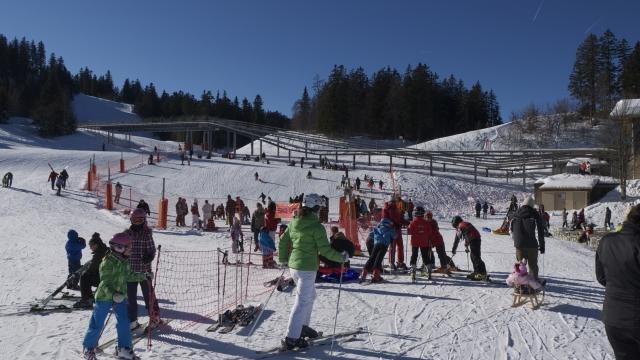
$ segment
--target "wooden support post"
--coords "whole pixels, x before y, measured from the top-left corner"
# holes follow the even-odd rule
[[[477,184],[477,158],[474,157],[474,183]]]
[[[488,179],[489,175],[489,170],[490,169],[486,168],[486,173],[485,177],[487,177]]]
[[[279,137],[277,137],[277,142],[276,146],[277,150],[277,157],[279,157],[280,153],[280,148],[279,143],[280,145]]]
[[[433,176],[433,158],[434,157],[430,156],[429,166],[430,176]]]
[[[251,138],[251,147],[250,145],[251,154],[252,158],[254,155],[254,140],[255,139]]]
[[[335,157],[335,164],[337,167],[338,159],[338,153],[336,150]]]
[[[509,182],[509,170],[506,170],[506,180],[508,184]]]
[[[292,150],[288,149],[288,160],[290,164],[291,161],[291,151]]]
[[[393,164],[392,160],[392,156],[389,156],[389,165],[391,171]]]
[[[263,152],[262,143],[262,139],[260,139],[259,142],[259,157],[261,157]]]
[[[208,143],[209,147],[208,152],[208,158],[211,158],[214,146],[214,132],[211,130],[209,130],[208,133]]]
[[[308,143],[309,142],[305,141],[305,158],[307,158],[308,154]]]
[[[372,154],[368,153],[368,166],[371,166],[371,155]]]
[[[526,190],[526,171],[525,164],[523,164],[522,167],[523,184],[523,190]]]
[[[446,163],[443,163],[443,172],[446,172]]]
[[[356,165],[356,155],[353,155],[353,168],[355,171]]]
[[[233,134],[233,151],[234,159],[236,156],[236,149],[237,141],[236,143],[237,138],[237,134],[235,131]]]
[[[407,168],[407,159],[405,156],[404,161],[404,168]]]

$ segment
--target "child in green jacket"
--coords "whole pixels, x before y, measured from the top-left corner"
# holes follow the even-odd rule
[[[113,308],[117,322],[116,326],[118,338],[115,355],[120,359],[140,359],[134,353],[132,347],[132,338],[128,319],[126,298],[128,281],[140,281],[137,274],[132,272],[127,258],[131,255],[132,244],[130,236],[125,233],[119,233],[114,235],[109,242],[110,250],[102,261],[99,268],[100,282],[95,295],[95,304],[92,316],[83,343],[83,352],[85,359],[96,359],[95,350],[108,313]]]

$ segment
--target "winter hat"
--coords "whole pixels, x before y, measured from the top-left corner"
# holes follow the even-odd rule
[[[67,234],[68,239],[71,240],[76,240],[78,238],[78,234],[75,230],[71,229],[70,229]]]
[[[420,206],[418,206],[415,210],[415,215],[419,217],[421,217],[425,215],[425,211],[424,207]]]
[[[523,205],[525,205],[533,208],[535,206],[535,202],[532,196],[527,196],[523,201]]]
[[[123,233],[118,233],[113,236],[109,243],[112,247],[118,246],[126,248],[131,247],[131,237],[125,232],[121,232]]]
[[[103,243],[99,233],[95,232],[92,236],[89,242],[90,246],[91,244],[95,245]]]
[[[130,217],[130,220],[132,224],[138,225],[143,223],[146,219],[146,214],[144,210],[140,208],[136,208],[132,213]]]

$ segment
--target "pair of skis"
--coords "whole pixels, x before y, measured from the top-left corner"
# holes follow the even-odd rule
[[[257,315],[263,308],[263,304],[258,304],[256,305],[250,305],[246,306],[242,305],[238,305],[234,310],[228,310],[221,314],[214,324],[208,327],[205,331],[212,332],[218,332],[223,334],[230,333],[237,325],[244,326],[242,327],[249,325],[255,319]]]
[[[265,350],[255,351],[258,356],[256,359],[264,359],[278,356],[282,354],[306,351],[314,347],[326,345],[330,345],[334,339],[340,339],[340,342],[348,342],[356,340],[357,335],[366,333],[366,330],[362,328],[333,334],[326,334],[320,333],[320,336],[308,340],[309,347],[299,348],[298,347],[288,350],[283,349],[282,345]]]

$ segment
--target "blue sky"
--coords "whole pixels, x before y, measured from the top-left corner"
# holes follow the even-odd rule
[[[546,104],[568,95],[567,84],[577,47],[590,31],[599,35],[608,28],[634,45],[640,38],[640,1],[634,0],[540,0],[524,1],[512,0],[418,1],[342,0],[306,1],[302,0],[166,1],[161,0],[59,1],[20,0],[4,3],[0,15],[0,33],[10,38],[17,37],[44,41],[48,51],[63,57],[68,68],[74,73],[86,65],[99,75],[110,69],[118,87],[125,78],[138,78],[144,83],[153,82],[159,90],[175,91],[184,90],[199,96],[203,90],[227,90],[230,96],[253,98],[257,94],[262,95],[266,108],[290,115],[293,102],[300,97],[304,86],[311,87],[315,74],[325,79],[335,63],[350,68],[362,66],[369,75],[383,67],[390,66],[402,71],[410,64],[425,63],[442,77],[454,74],[469,86],[476,81],[496,92],[505,121],[512,110],[520,110],[529,103]]]

